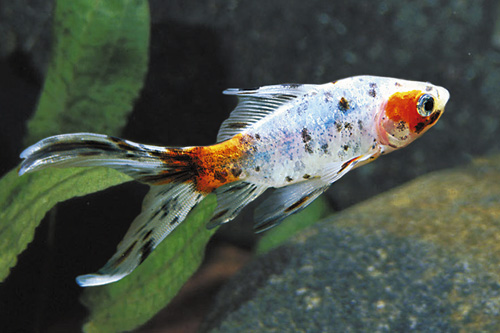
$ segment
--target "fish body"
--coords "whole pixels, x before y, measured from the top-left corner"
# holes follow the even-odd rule
[[[145,198],[141,214],[135,219],[113,257],[97,273],[80,276],[76,281],[83,286],[100,285],[118,280],[127,275],[144,260],[149,254],[187,215],[207,194],[217,194],[218,205],[207,227],[212,228],[231,220],[248,204],[269,188],[277,188],[270,197],[257,207],[255,230],[259,232],[277,225],[286,217],[304,208],[350,170],[372,161],[381,155],[406,146],[435,124],[443,112],[450,95],[446,89],[427,83],[371,76],[358,76],[320,85],[304,84],[290,84],[267,86],[255,89],[228,89],[223,93],[238,96],[239,103],[228,119],[222,123],[215,145],[179,148],[144,145],[113,137],[89,133],[59,135],[45,139],[26,149],[20,156],[24,159],[19,174],[49,167],[108,166],[130,175],[139,181],[151,185],[151,190]]]

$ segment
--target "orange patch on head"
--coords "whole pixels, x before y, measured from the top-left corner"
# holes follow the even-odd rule
[[[385,107],[385,113],[387,117],[396,123],[403,121],[408,124],[412,131],[417,131],[418,127],[417,128],[418,124],[424,123],[426,122],[426,118],[420,115],[417,110],[417,104],[419,99],[423,92],[419,90],[412,90],[414,91],[401,92],[397,92],[390,96]]]

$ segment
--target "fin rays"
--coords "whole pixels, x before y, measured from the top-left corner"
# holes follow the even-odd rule
[[[256,222],[254,226],[255,232],[259,233],[267,230],[279,224],[284,219],[290,215],[298,212],[306,207],[316,199],[320,195],[329,188],[330,184],[325,184],[321,179],[312,179],[277,189],[262,203],[255,209],[255,218]]]
[[[242,181],[238,181],[219,188],[215,192],[217,196],[218,205],[211,219],[207,224],[207,228],[211,229],[219,225],[230,221],[235,218],[246,205],[254,200],[264,192],[268,186],[258,185]]]
[[[234,95],[238,96],[238,103],[235,109],[231,113],[229,118],[223,122],[219,131],[217,138],[217,142],[221,142],[229,139],[243,130],[265,117],[274,112],[283,105],[298,97],[310,92],[314,85],[285,84],[281,85],[276,85],[266,86],[255,89],[228,89],[223,92],[227,95]]]
[[[131,272],[144,261],[162,240],[167,236],[184,220],[187,215],[205,196],[195,191],[195,188],[192,183],[175,183],[152,187],[143,202],[143,210],[136,218],[117,248],[116,252],[102,268],[96,273],[84,275],[77,277],[77,283],[83,287],[100,285],[110,283],[119,280]]]
[[[76,133],[53,136],[42,140],[21,153],[22,162],[19,174],[40,170],[49,167],[79,167],[102,166],[113,168],[126,174],[141,182],[149,184],[156,184],[163,181],[185,181],[191,177],[192,169],[190,156],[181,154],[169,154],[170,151],[177,151],[181,149],[170,149],[157,146],[138,144],[130,141],[98,134],[88,133]],[[171,161],[165,162],[162,157],[170,156]]]

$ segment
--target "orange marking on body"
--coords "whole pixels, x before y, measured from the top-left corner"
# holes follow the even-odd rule
[[[238,134],[229,140],[210,146],[202,146],[186,148],[169,148],[160,157],[165,164],[170,167],[162,173],[163,175],[154,185],[164,185],[180,179],[184,181],[194,181],[197,191],[207,194],[210,193],[215,189],[223,185],[239,180],[243,170],[241,165],[242,159],[247,153],[255,149],[253,145],[253,137],[248,135]]]
[[[426,118],[420,115],[417,110],[417,103],[419,98],[423,93],[419,90],[412,90],[414,91],[403,92],[399,92],[395,93],[389,97],[388,101],[385,108],[386,114],[390,119],[396,123],[403,121],[409,125],[412,131],[416,131],[417,124],[424,122],[426,122]]]
[[[195,167],[197,171],[196,180],[196,184],[197,190],[203,193],[209,193],[221,186],[239,180],[242,172],[241,163],[241,158],[253,149],[252,141],[252,137],[246,135],[238,134],[231,139],[211,146],[189,148],[188,151],[192,156]]]

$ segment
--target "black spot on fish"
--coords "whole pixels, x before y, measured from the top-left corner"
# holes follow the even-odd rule
[[[377,87],[376,83],[371,83],[369,84],[370,90],[368,92],[369,96],[373,97],[374,99],[376,96],[376,89]]]
[[[441,111],[439,110],[435,111],[430,117],[429,121],[429,125],[433,124],[439,117],[441,113]]]
[[[358,120],[358,126],[359,130],[363,130],[364,126],[363,128],[363,124],[362,120]]]
[[[227,212],[228,214],[229,209],[224,209],[226,210],[223,210],[213,216],[212,217],[210,221],[214,221],[220,218],[226,214]]]
[[[106,143],[93,140],[86,140],[81,142],[75,143],[64,143],[66,142],[54,143],[45,149],[48,152],[54,152],[63,151],[76,150],[84,148],[86,149],[90,148],[91,149],[95,149],[103,151],[108,151],[115,152],[116,148],[110,143]]]
[[[311,146],[309,145],[311,144],[305,144],[305,151],[310,154],[313,154],[313,150]]]
[[[419,122],[415,127],[415,130],[418,135],[426,126],[427,125],[423,122]]]
[[[345,122],[344,124],[344,128],[350,131],[354,128],[353,127],[351,123]]]
[[[144,235],[143,240],[144,241],[150,237],[153,231],[154,230],[150,230]]]
[[[141,251],[141,256],[139,264],[142,264],[146,258],[150,255],[154,248],[154,241],[151,239],[142,246]]]
[[[345,97],[342,97],[339,102],[338,105],[339,110],[345,113],[350,107],[349,103]]]
[[[335,125],[338,132],[340,132],[342,129],[342,124],[338,122],[335,122]]]
[[[242,122],[232,122],[225,125],[229,128],[234,129],[241,129],[247,127],[247,124]]]
[[[242,172],[242,169],[238,167],[233,168],[231,170],[231,174],[232,172],[233,176],[237,178]]]
[[[148,152],[149,154],[149,155],[160,158],[164,155],[164,152],[156,151],[152,151]]]
[[[258,140],[262,139],[261,138],[259,134],[255,134],[255,138]]]
[[[304,179],[308,179],[311,178],[311,175],[307,174],[304,174],[303,177]]]
[[[151,217],[151,219],[153,219],[157,217],[162,211],[163,210],[159,210],[155,211],[155,212]]]
[[[287,182],[289,182],[293,181],[293,178],[289,177],[291,176],[286,176],[285,178]]]
[[[237,90],[240,92],[254,91],[259,89],[259,87],[255,87],[251,88],[241,88]]]
[[[122,139],[117,137],[112,136],[108,136],[108,138],[116,144],[117,144],[119,148],[126,150],[133,151],[140,151],[140,149],[127,143]]]
[[[320,147],[325,154],[328,153],[328,147],[329,147],[327,143],[324,144]]]
[[[214,178],[219,181],[223,183],[226,181],[227,176],[227,172],[224,170],[220,171],[218,171],[214,172]]]
[[[311,137],[308,132],[307,128],[303,128],[302,133],[301,131],[303,142],[305,143],[309,142],[311,139]]]
[[[346,151],[350,148],[349,145],[345,145],[344,144],[343,149]]]
[[[352,162],[356,160],[358,158],[354,158],[348,161],[343,164],[338,172],[339,173],[340,173],[349,166]]]
[[[260,166],[256,166],[255,169],[256,172],[259,172],[261,170]]]
[[[305,196],[290,206],[285,209],[284,212],[287,213],[292,211],[298,208],[304,204],[309,198],[309,196]]]
[[[169,222],[169,225],[173,226],[174,225],[179,221],[179,217],[177,216],[176,216],[172,219],[173,220]]]
[[[122,263],[122,262],[126,260],[131,253],[133,249],[137,243],[137,241],[135,241],[128,247],[116,261],[116,265],[118,265]]]
[[[341,167],[338,173],[342,172],[343,170],[349,166],[350,162],[350,161],[346,162],[341,166]]]

